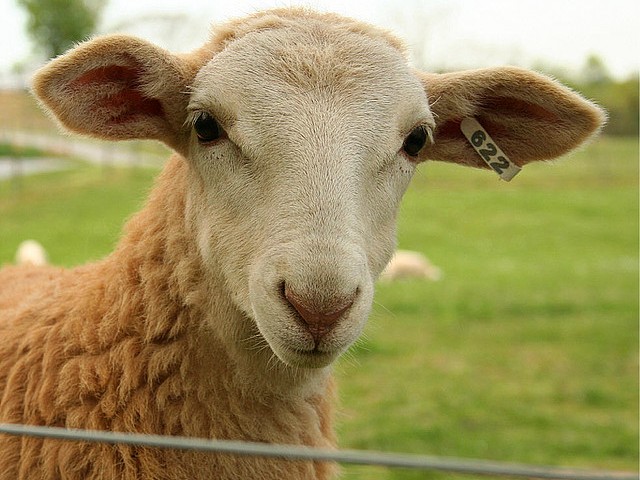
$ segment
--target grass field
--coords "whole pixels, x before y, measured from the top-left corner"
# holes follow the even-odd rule
[[[407,281],[378,287],[375,306],[365,337],[335,368],[340,384],[339,436],[344,447],[631,471],[638,469],[638,139],[604,139],[560,163],[528,166],[510,185],[499,181],[492,173],[433,163],[422,166],[406,196],[399,220],[399,246],[423,252],[445,272],[442,282]],[[113,247],[124,219],[139,207],[155,173],[151,170],[101,169],[78,163],[68,171],[27,177],[18,191],[9,182],[0,182],[0,264],[10,262],[21,239],[36,238],[45,245],[54,264],[73,265],[103,256]],[[374,479],[471,478],[449,475],[360,467],[345,467],[344,479]]]

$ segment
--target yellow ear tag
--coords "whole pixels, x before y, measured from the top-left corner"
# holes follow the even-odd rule
[[[496,144],[479,122],[474,118],[464,118],[460,126],[462,132],[477,152],[490,167],[499,175],[502,180],[509,181],[515,177],[522,169],[512,162]]]

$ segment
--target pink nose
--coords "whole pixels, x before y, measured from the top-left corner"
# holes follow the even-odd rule
[[[284,295],[287,300],[294,308],[298,313],[317,344],[327,333],[331,331],[338,321],[347,311],[353,304],[356,296],[356,292],[347,298],[342,298],[331,303],[327,306],[318,306],[313,302],[302,298],[296,294],[287,286],[285,286]]]

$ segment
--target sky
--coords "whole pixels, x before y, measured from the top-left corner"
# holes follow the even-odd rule
[[[186,1],[182,0],[109,0],[98,33],[120,31],[135,34],[175,51],[187,51],[200,45],[207,37],[210,24],[263,9],[291,5],[306,5],[322,11],[332,11],[392,29],[413,48],[422,67],[432,70],[449,70],[510,64],[531,67],[549,66],[577,73],[589,55],[596,55],[603,59],[611,74],[620,78],[638,72],[640,60],[640,2],[636,0],[464,0],[319,0],[294,2],[269,0]],[[16,0],[0,0],[0,72],[7,71],[16,63],[31,57],[30,63],[37,64],[45,60],[33,55],[34,49],[26,32],[26,14],[17,5]]]

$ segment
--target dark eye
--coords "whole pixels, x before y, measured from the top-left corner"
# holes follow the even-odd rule
[[[427,130],[423,125],[414,129],[406,138],[403,145],[403,149],[406,154],[412,157],[416,157],[424,146],[428,137]]]
[[[223,130],[215,119],[211,115],[206,112],[200,112],[194,123],[194,128],[197,136],[200,142],[211,142],[218,139],[222,136]]]

